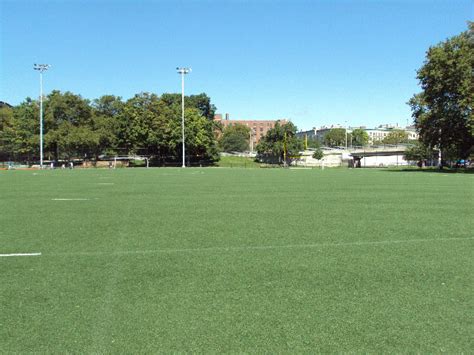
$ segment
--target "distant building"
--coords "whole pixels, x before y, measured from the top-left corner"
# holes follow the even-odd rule
[[[273,128],[278,120],[281,124],[285,124],[289,121],[285,119],[273,120],[244,120],[246,119],[232,120],[230,119],[230,115],[226,112],[224,120],[222,114],[216,114],[214,117],[214,121],[220,122],[222,124],[223,128],[237,124],[241,124],[250,128],[252,133],[251,147],[256,145],[260,140],[271,128]]]
[[[325,135],[332,129],[341,128],[345,129],[344,128],[344,127],[340,125],[332,125],[328,126],[322,126],[318,128],[314,127],[310,130],[297,132],[297,137],[304,139],[312,140],[316,140],[323,143]],[[351,132],[350,128],[348,128],[348,132]]]
[[[7,108],[11,108],[12,106],[9,104],[5,102],[1,101],[0,102],[0,108],[7,107]]]
[[[366,126],[352,127],[347,127],[347,132],[350,133],[356,129],[361,129],[367,133],[369,138],[369,145],[374,143],[382,140],[389,134],[394,130],[400,130],[405,131],[408,135],[409,140],[418,140],[418,134],[414,126],[408,126],[404,128],[396,125],[383,124],[385,125],[380,125],[375,128],[367,128]],[[301,131],[297,133],[297,136],[304,139],[305,137],[309,140],[318,140],[319,142],[323,142],[325,136],[331,129],[340,128],[344,129],[346,127],[339,125],[332,125],[330,126],[323,126],[318,128],[314,127],[313,129],[306,131]]]
[[[369,136],[369,143],[372,143],[383,140],[387,136],[394,130],[400,130],[406,132],[409,140],[418,140],[418,134],[416,131],[414,126],[408,126],[404,128],[397,125],[384,124],[372,129],[364,129]]]

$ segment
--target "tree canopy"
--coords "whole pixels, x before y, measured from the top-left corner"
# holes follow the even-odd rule
[[[248,150],[249,146],[250,132],[250,128],[244,125],[240,124],[236,124],[231,126],[227,126],[224,130],[222,136],[220,137],[219,144],[221,149],[226,152],[231,152],[233,151],[238,152],[242,152]]]
[[[383,138],[382,143],[387,144],[392,144],[407,143],[408,141],[408,133],[403,130],[397,129],[393,129],[388,135]]]
[[[369,136],[367,132],[360,128],[356,128],[358,129],[354,129],[351,133],[352,140],[351,141],[353,146],[364,146],[368,144],[369,140]]]
[[[330,129],[328,133],[324,136],[323,141],[324,144],[331,147],[338,146],[345,146],[346,142],[346,130],[343,128],[332,128],[334,129]],[[349,142],[350,141],[350,137],[348,136],[347,138]]]
[[[427,52],[424,64],[418,71],[417,77],[423,91],[412,97],[409,103],[422,142],[428,146],[441,148],[444,156],[448,155],[454,159],[467,157],[470,153],[474,144],[474,118],[473,114],[474,94],[474,26],[470,21],[468,30],[443,42],[431,47]]]
[[[158,160],[175,160],[180,157],[182,150],[181,117],[181,96],[177,94],[164,94],[160,96],[150,93],[140,93],[126,101],[112,95],[106,95],[91,101],[71,92],[53,91],[44,98],[44,158],[54,160],[80,158],[97,158],[101,155],[114,154],[125,155],[138,154],[150,156]],[[39,105],[37,101],[27,98],[24,102],[11,108],[3,106],[0,110],[0,154],[4,160],[34,161],[38,159],[39,147]],[[185,97],[185,125],[186,153],[190,159],[207,160],[218,159],[217,143],[214,132],[215,126],[212,120],[215,108],[206,94]]]
[[[266,134],[257,145],[257,151],[260,157],[270,157],[277,158],[279,162],[283,162],[286,164],[291,157],[298,154],[303,148],[303,144],[302,140],[298,139],[296,135],[297,127],[291,122],[280,124],[280,121],[277,121],[274,127],[268,130]]]
[[[417,164],[421,167],[423,166],[425,161],[430,159],[433,158],[433,150],[428,147],[421,142],[417,141],[415,141],[413,145],[407,148],[405,152],[405,159],[408,161],[414,161],[419,163]]]
[[[312,155],[313,158],[319,160],[320,160],[324,157],[324,153],[322,149],[319,146],[318,149],[317,147]]]

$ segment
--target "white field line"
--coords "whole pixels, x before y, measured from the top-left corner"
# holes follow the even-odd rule
[[[41,256],[41,253],[12,253],[10,254],[0,254],[0,257],[11,257],[28,256]]]
[[[96,184],[100,185],[114,185],[114,183],[104,182],[100,182]]]
[[[402,244],[406,243],[441,242],[452,241],[473,240],[474,237],[460,238],[452,237],[454,238],[423,239],[376,241],[364,241],[344,243],[327,243],[305,244],[279,245],[255,246],[220,247],[198,248],[166,249],[144,250],[118,251],[102,251],[80,252],[72,252],[54,253],[43,255],[46,256],[98,256],[103,255],[118,256],[123,255],[146,254],[171,253],[178,253],[223,251],[224,252],[238,251],[261,250],[308,248],[333,247],[345,247],[371,245],[376,246],[381,245]]]
[[[54,198],[50,200],[54,201],[88,201],[91,199],[85,198]]]

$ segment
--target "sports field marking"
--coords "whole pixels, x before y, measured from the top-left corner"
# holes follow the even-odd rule
[[[373,245],[384,245],[410,243],[420,243],[425,242],[473,240],[474,237],[460,238],[453,237],[455,238],[421,239],[404,240],[382,241],[353,242],[345,243],[327,243],[305,244],[281,245],[253,246],[220,247],[198,248],[168,249],[143,250],[127,251],[117,251],[75,252],[53,253],[44,255],[47,256],[83,256],[106,255],[114,256],[121,255],[146,254],[171,253],[190,252],[202,252],[225,251],[223,252],[234,251],[261,250],[284,249],[309,248],[328,247],[339,247]]]
[[[96,184],[100,185],[114,185],[114,183],[104,182],[100,182]]]
[[[0,254],[0,257],[11,257],[28,256],[41,256],[41,253],[12,253],[10,254]]]
[[[91,199],[85,198],[54,198],[50,200],[54,201],[88,201]]]

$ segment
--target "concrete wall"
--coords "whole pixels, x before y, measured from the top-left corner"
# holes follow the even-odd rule
[[[376,167],[397,166],[403,166],[412,165],[407,161],[405,160],[403,155],[399,154],[395,154],[393,155],[384,155],[364,157],[361,160],[361,167]]]
[[[332,167],[347,166],[347,162],[342,161],[342,152],[327,151],[323,151],[325,155],[323,159],[319,160],[313,159],[312,155],[315,151],[305,151],[300,153],[300,158],[292,161],[291,165],[294,166],[317,167],[321,167],[323,165],[326,167]]]
[[[314,151],[308,150],[300,153],[300,158],[292,161],[291,166],[320,167],[323,165],[326,167],[350,167],[353,159],[352,155],[363,155],[367,154],[370,156],[365,156],[360,159],[360,167],[388,167],[413,165],[413,162],[409,162],[404,159],[404,155],[401,151],[391,152],[386,148],[381,148],[378,150],[372,150],[364,154],[362,153],[351,153],[350,151],[342,150],[323,150],[324,158],[320,160],[317,160],[312,157]]]

